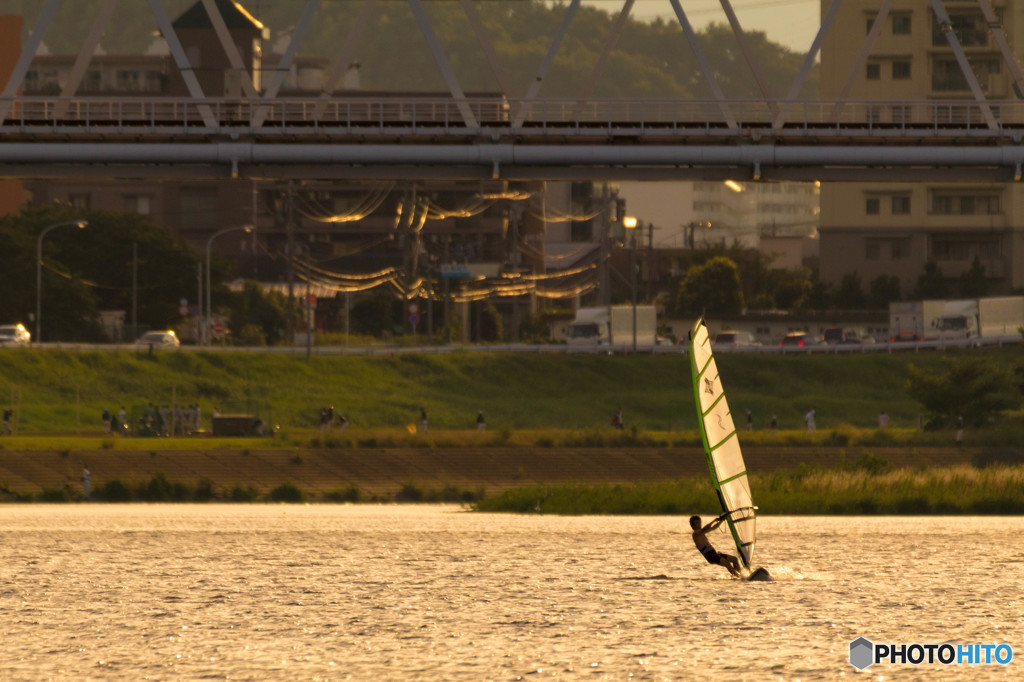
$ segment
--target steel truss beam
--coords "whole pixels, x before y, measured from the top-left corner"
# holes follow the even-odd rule
[[[829,176],[905,180],[938,177],[1011,179],[1024,159],[1024,146],[987,146],[983,147],[801,146],[766,144],[730,146],[704,145],[649,146],[476,144],[472,145],[421,144],[381,145],[264,144],[245,142],[225,142],[202,144],[16,143],[0,145],[0,164],[6,173],[24,176],[30,170],[52,165],[86,174],[100,167],[105,174],[123,175],[122,168],[134,176],[162,177],[169,167],[186,166],[194,173],[206,167],[209,176],[286,177],[291,170],[300,169],[309,177],[336,177],[340,168],[374,177],[440,177],[473,179],[491,176],[494,165],[499,164],[505,179],[580,177],[691,177],[726,172],[730,178],[779,178],[813,180]]]

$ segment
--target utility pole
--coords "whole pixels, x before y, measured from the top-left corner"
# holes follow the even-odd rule
[[[286,342],[289,346],[294,344],[294,315],[295,311],[294,290],[294,248],[293,211],[294,207],[293,196],[293,181],[289,180],[287,185],[286,204],[286,249],[288,258],[287,263],[287,288],[288,296],[286,322]]]

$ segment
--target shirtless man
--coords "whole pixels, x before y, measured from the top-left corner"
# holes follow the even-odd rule
[[[734,556],[717,552],[706,537],[707,533],[712,531],[724,522],[725,517],[718,517],[704,527],[701,526],[701,519],[699,515],[690,516],[690,525],[693,530],[692,537],[698,550],[710,564],[725,566],[734,577],[742,577],[739,561]]]

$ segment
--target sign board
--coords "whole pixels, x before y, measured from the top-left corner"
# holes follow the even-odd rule
[[[408,306],[408,312],[409,312],[411,316],[416,315],[419,311],[419,309],[418,304],[414,303],[410,303]]]
[[[225,333],[225,326],[223,322],[219,321],[213,323],[212,330],[213,335],[219,337],[223,337]]]

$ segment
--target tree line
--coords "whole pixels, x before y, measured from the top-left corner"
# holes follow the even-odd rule
[[[591,94],[598,98],[712,99],[712,93],[676,19],[647,21],[628,20]],[[378,1],[357,43],[353,59],[360,64],[361,87],[367,90],[427,91],[447,92],[447,87],[407,1]],[[525,95],[565,15],[567,4],[532,0],[498,0],[474,4],[507,76],[512,98]],[[576,12],[539,94],[543,97],[581,97],[619,12],[584,5]],[[456,2],[424,2],[431,25],[462,88],[468,92],[496,92],[500,89],[460,3]],[[726,98],[761,99],[760,91],[741,54],[731,29],[724,23],[711,24],[696,35]],[[323,2],[297,54],[333,59],[362,9],[363,2]],[[147,2],[122,3],[101,44],[109,54],[143,54],[152,41],[157,27]],[[772,96],[784,97],[805,56],[769,40],[763,32],[749,31],[746,39]],[[43,40],[52,53],[76,52],[106,0],[78,0],[62,4]],[[264,44],[265,55],[282,48],[307,3],[303,0],[250,0],[240,3],[271,31],[271,39]],[[163,5],[173,21],[197,0],[164,0]],[[31,2],[25,9],[25,39],[42,8]],[[811,100],[817,95],[817,67],[809,75],[802,96]]]

